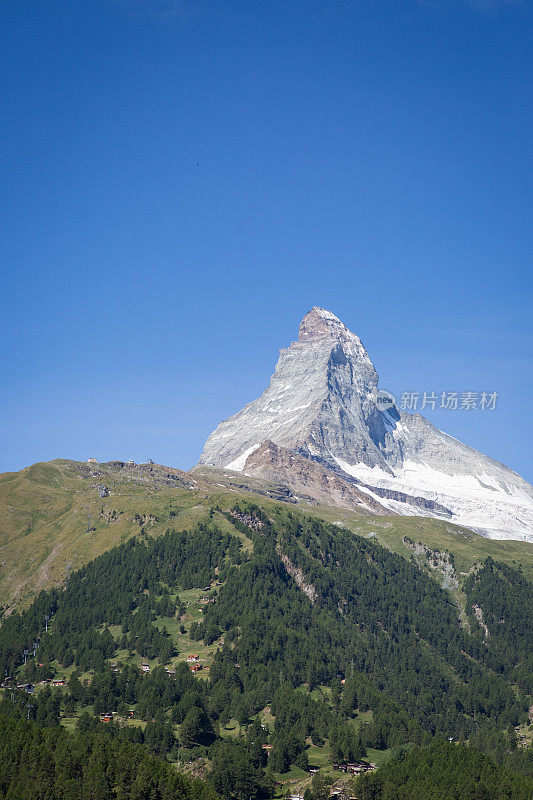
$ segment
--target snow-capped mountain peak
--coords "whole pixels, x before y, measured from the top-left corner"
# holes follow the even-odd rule
[[[319,501],[324,502],[324,487],[329,469],[333,484],[335,476],[354,485],[360,502],[361,492],[390,513],[444,517],[495,538],[533,539],[533,488],[512,470],[440,431],[419,414],[400,413],[394,405],[382,412],[377,405],[378,375],[362,342],[331,311],[315,306],[302,318],[297,342],[282,350],[270,383],[262,396],[219,425],[206,442],[200,463],[287,480],[292,470],[298,471],[298,481],[311,496],[313,480],[318,481],[316,470],[306,470],[305,459],[321,464]],[[342,505],[352,494],[345,489],[330,501]],[[260,447],[266,442],[281,448],[282,458],[272,459],[272,447]]]

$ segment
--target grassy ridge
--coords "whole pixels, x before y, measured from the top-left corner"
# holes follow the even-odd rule
[[[533,544],[519,541],[488,539],[468,529],[440,520],[430,518],[401,516],[357,518],[354,513],[343,509],[328,507],[322,507],[314,512],[326,521],[342,524],[358,534],[366,536],[373,535],[377,542],[391,550],[409,558],[412,551],[402,542],[405,536],[416,542],[420,542],[433,550],[447,551],[453,553],[457,573],[468,572],[475,563],[482,561],[489,557],[508,564],[516,568],[520,565],[529,581],[533,579]]]
[[[155,535],[164,532],[170,524],[183,530],[207,514],[204,506],[198,507],[206,494],[181,487],[158,487],[156,480],[150,480],[134,468],[120,470],[102,467],[93,470],[82,464],[62,460],[32,466],[18,473],[8,473],[0,476],[0,603],[26,603],[42,589],[60,585],[65,581],[68,569],[75,570],[100,554],[143,530]],[[110,496],[100,497],[97,485],[109,485]]]
[[[250,497],[268,513],[276,503],[272,500],[244,491],[237,491],[218,474],[210,478],[208,473],[185,473],[156,465],[118,466],[114,463],[94,465],[60,459],[36,464],[21,471],[0,475],[0,605],[25,606],[40,590],[63,584],[68,573],[119,543],[142,532],[155,536],[172,527],[183,530],[208,517],[210,508],[215,505],[228,509],[239,497]],[[520,564],[528,579],[533,578],[533,545],[519,542],[489,540],[467,530],[439,520],[407,517],[373,517],[334,507],[312,506],[302,502],[300,509],[330,522],[336,522],[364,536],[373,536],[379,543],[407,558],[412,558],[412,550],[404,544],[405,536],[432,549],[453,553],[456,573],[460,584],[473,565],[489,556],[515,567]],[[98,485],[109,486],[109,496],[100,497]],[[220,515],[219,526],[230,524]]]

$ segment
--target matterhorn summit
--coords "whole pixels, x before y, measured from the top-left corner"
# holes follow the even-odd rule
[[[220,424],[206,442],[200,463],[282,482],[319,501],[378,512],[439,517],[460,524],[492,538],[533,541],[533,487],[511,469],[448,436],[418,414],[401,413],[392,402],[384,411],[378,404],[378,375],[362,341],[329,311],[315,306],[300,322],[298,341],[282,350],[269,386],[260,397]]]

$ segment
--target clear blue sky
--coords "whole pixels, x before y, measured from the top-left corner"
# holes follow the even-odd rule
[[[10,470],[53,457],[154,460],[185,468],[194,464],[211,429],[265,389],[280,349],[296,337],[300,317],[315,303],[332,310],[363,338],[386,388],[392,391],[498,391],[500,396],[495,412],[428,412],[434,424],[532,478],[532,257],[533,3],[459,0],[266,0],[90,0],[5,0],[0,15],[1,264],[2,268],[0,470]]]

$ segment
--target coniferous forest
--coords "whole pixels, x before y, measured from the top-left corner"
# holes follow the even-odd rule
[[[414,563],[350,531],[280,507],[268,512],[241,500],[231,510],[211,509],[209,522],[152,538],[142,532],[73,573],[64,588],[41,593],[27,610],[5,617],[0,628],[0,674],[6,677],[0,699],[0,798],[132,798],[264,798],[284,794],[282,775],[313,773],[306,790],[308,800],[329,795],[328,782],[313,760],[320,756],[333,772],[348,764],[368,764],[383,757],[384,765],[373,773],[349,780],[351,794],[363,800],[533,798],[533,758],[518,739],[517,730],[527,730],[532,687],[531,628],[533,593],[522,573],[488,558],[463,584],[468,619],[461,621],[454,598]],[[189,626],[187,637],[213,653],[209,666],[197,673],[184,658],[182,640],[190,590],[203,591],[202,615]],[[475,609],[482,609],[485,628],[479,625]]]

